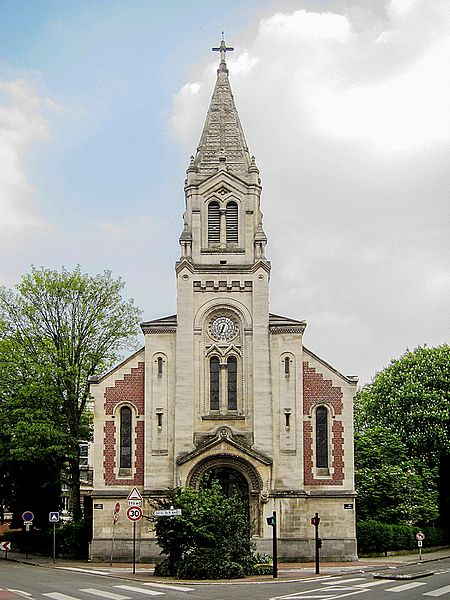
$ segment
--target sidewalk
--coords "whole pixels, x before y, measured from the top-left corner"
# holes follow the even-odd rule
[[[418,553],[400,555],[382,556],[371,558],[363,558],[356,562],[320,562],[320,575],[315,575],[315,563],[278,563],[278,580],[285,581],[346,574],[367,571],[375,572],[386,569],[403,568],[420,563]],[[153,573],[154,565],[145,563],[136,563],[134,575],[131,563],[115,563],[111,566],[107,563],[93,563],[85,561],[77,561],[69,559],[56,559],[54,564],[51,557],[34,556],[11,552],[8,555],[8,560],[44,567],[66,569],[108,576],[140,581],[157,581],[161,583],[169,583],[175,581],[159,577],[154,577]],[[422,564],[427,562],[450,558],[450,547],[422,554]],[[271,576],[252,576],[242,580],[230,580],[233,582],[274,581]],[[190,583],[211,583],[210,579],[206,582],[190,581]],[[230,581],[219,580],[220,583],[230,583]]]

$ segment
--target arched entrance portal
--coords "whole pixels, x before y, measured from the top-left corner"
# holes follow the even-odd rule
[[[243,458],[227,454],[219,454],[206,457],[194,466],[187,477],[187,485],[197,489],[212,479],[217,479],[226,495],[230,495],[235,491],[239,491],[244,497],[248,499],[250,520],[253,525],[254,535],[262,535],[262,524],[260,495],[262,490],[262,480],[256,468],[248,461]]]
[[[213,480],[218,480],[224,494],[229,497],[235,494],[237,494],[248,500],[249,496],[249,486],[246,478],[241,472],[233,468],[227,467],[214,467],[205,471],[200,486],[207,485]]]

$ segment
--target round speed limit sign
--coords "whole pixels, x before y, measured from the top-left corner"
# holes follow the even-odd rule
[[[129,520],[134,522],[138,521],[142,519],[143,513],[142,508],[138,506],[132,506],[128,507],[126,515]]]

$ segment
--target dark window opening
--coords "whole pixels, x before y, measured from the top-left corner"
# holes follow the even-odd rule
[[[208,244],[220,244],[220,211],[218,202],[211,202],[208,206]]]
[[[212,357],[210,361],[210,410],[219,410],[219,359],[216,357]]]
[[[290,427],[290,419],[291,415],[290,412],[285,412],[285,427],[288,428]]]
[[[236,202],[229,202],[226,207],[226,243],[238,243],[238,206]]]
[[[131,429],[132,423],[132,413],[130,407],[123,407],[120,412],[120,457],[119,464],[120,468],[131,468],[131,451],[132,433]]]
[[[316,411],[316,464],[317,468],[328,468],[328,413],[327,409],[323,407],[319,407]]]
[[[289,376],[290,374],[290,360],[287,356],[284,360],[284,371],[286,376]]]
[[[162,357],[158,357],[157,362],[157,369],[158,377],[161,377],[163,372],[163,361]]]
[[[228,410],[237,410],[237,361],[236,357],[231,357],[230,356],[227,363],[228,365]]]

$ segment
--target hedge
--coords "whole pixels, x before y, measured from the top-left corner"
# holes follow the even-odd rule
[[[448,535],[443,528],[429,527],[420,528],[416,526],[397,525],[382,523],[375,521],[369,520],[357,522],[357,534],[358,554],[378,554],[387,553],[388,551],[417,550],[416,532],[422,531],[425,535],[425,539],[423,543],[424,548],[429,547],[447,545],[450,541]]]

